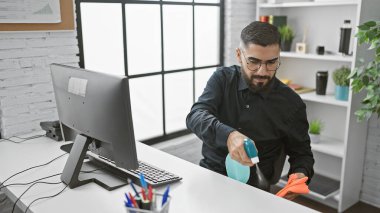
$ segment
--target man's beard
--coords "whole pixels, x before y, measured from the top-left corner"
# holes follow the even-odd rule
[[[274,79],[276,73],[271,77],[268,75],[265,76],[253,75],[250,77],[248,77],[244,71],[245,70],[241,70],[241,72],[243,76],[243,78],[246,82],[249,88],[252,92],[256,92],[267,91],[272,83]],[[269,80],[265,84],[261,82],[256,83],[258,84],[253,84],[253,80],[256,79],[265,79]]]

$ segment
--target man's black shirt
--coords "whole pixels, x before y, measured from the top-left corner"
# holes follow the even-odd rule
[[[267,178],[271,178],[273,171],[273,163],[280,153],[282,143],[285,148],[285,152],[289,157],[290,168],[289,173],[301,172],[308,176],[310,180],[313,175],[313,167],[314,161],[310,145],[310,139],[308,133],[308,123],[306,113],[306,106],[298,95],[291,89],[276,78],[270,83],[268,90],[260,92],[252,92],[245,81],[238,66],[225,67],[219,68],[210,78],[204,91],[192,108],[186,119],[187,127],[199,137],[203,141],[202,152],[204,159],[201,160],[200,165],[207,168],[226,175],[225,163],[225,159],[228,153],[227,142],[227,138],[232,131],[236,130],[250,138],[255,142],[258,152],[260,161],[259,165],[261,170]]]

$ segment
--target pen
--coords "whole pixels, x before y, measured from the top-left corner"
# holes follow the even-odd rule
[[[129,207],[132,207],[132,202],[128,196],[126,192],[125,195],[125,196],[127,200],[128,201],[124,203],[127,205],[128,203]]]
[[[134,191],[136,195],[136,197],[140,197],[139,194],[136,189],[132,181],[130,181],[132,180],[128,178],[128,181]]]
[[[152,192],[152,187],[153,186],[149,185],[148,192],[148,200],[151,201],[152,201],[153,191]]]
[[[130,198],[132,202],[135,207],[135,208],[139,208],[139,207],[136,201],[132,195],[133,194],[129,193]]]
[[[147,200],[144,188],[141,188],[141,192],[143,200],[143,201]]]
[[[162,201],[162,205],[163,207],[166,202],[168,197],[168,196],[170,188],[170,185],[168,185],[164,193]]]
[[[124,202],[126,207],[133,208],[133,206],[129,203],[125,201]]]
[[[148,188],[147,189],[147,184],[144,177],[143,173],[140,173],[140,178],[141,186],[145,189],[147,190]]]

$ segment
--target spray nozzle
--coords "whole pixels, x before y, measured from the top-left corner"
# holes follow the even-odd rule
[[[256,164],[257,163],[259,162],[258,153],[258,152],[255,146],[253,141],[251,139],[247,138],[245,139],[244,140],[244,147],[248,157],[251,159],[252,163]]]

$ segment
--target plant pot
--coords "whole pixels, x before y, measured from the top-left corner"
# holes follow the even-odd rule
[[[335,90],[335,98],[338,100],[347,101],[348,99],[349,87],[347,86],[340,86],[336,85]]]
[[[311,143],[319,143],[320,141],[320,135],[318,134],[313,134],[309,133]]]
[[[292,41],[286,40],[282,40],[281,43],[281,50],[284,51],[290,51],[291,49]]]

